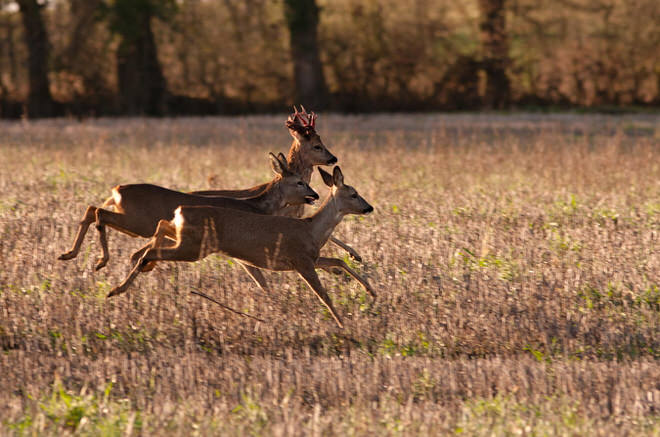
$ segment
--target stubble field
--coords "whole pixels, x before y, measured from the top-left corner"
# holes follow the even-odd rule
[[[98,273],[93,268],[101,249],[92,225],[77,259],[64,262],[55,259],[72,244],[78,221],[89,204],[100,206],[116,183],[149,182],[183,190],[218,188],[245,188],[270,179],[267,152],[286,152],[291,142],[281,116],[158,120],[140,119],[0,123],[0,406],[0,434],[81,435],[372,435],[451,434],[474,435],[659,435],[660,425],[660,116],[501,115],[339,116],[322,114],[317,127],[326,146],[337,156],[346,180],[377,209],[370,216],[348,216],[334,234],[358,250],[365,262],[346,260],[369,279],[379,296],[375,302],[349,276],[319,273],[347,327],[340,331],[309,289],[295,273],[268,273],[275,292],[265,296],[235,262],[216,254],[196,263],[165,263],[138,278],[127,294],[107,300],[104,295],[129,272],[128,256],[145,242],[109,230],[111,261]],[[229,313],[189,291],[202,291],[235,308],[267,320],[264,324]],[[311,183],[323,198],[327,193],[317,173]],[[336,246],[323,251],[346,257]]]

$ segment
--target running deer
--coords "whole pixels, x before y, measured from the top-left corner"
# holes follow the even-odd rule
[[[293,139],[287,158],[287,163],[291,171],[300,174],[305,183],[310,183],[314,167],[320,165],[331,165],[337,163],[337,158],[326,148],[317,132],[315,123],[318,116],[313,112],[307,113],[302,105],[300,112],[294,105],[294,113],[287,118],[286,125]],[[217,195],[225,197],[242,198],[258,195],[265,187],[265,185],[259,185],[252,188],[241,190],[210,190],[193,192],[193,194],[204,195]],[[279,215],[297,218],[302,218],[305,210],[303,204],[288,206],[277,213]],[[354,259],[361,263],[362,258],[354,249],[340,240],[331,236],[329,240],[343,249]],[[262,288],[266,287],[264,283],[258,283]]]
[[[172,219],[176,208],[181,205],[208,205],[229,208],[259,214],[273,214],[287,206],[305,203],[311,204],[320,197],[300,176],[289,169],[283,154],[278,157],[270,153],[271,165],[276,177],[264,186],[259,195],[246,199],[238,199],[215,196],[202,196],[170,190],[156,185],[144,184],[118,185],[112,189],[112,196],[106,200],[102,207],[89,206],[81,219],[77,235],[71,250],[61,255],[58,259],[67,260],[74,258],[78,255],[84,237],[90,225],[96,223],[102,248],[102,255],[95,267],[97,271],[106,265],[109,259],[106,231],[106,225],[131,236],[151,237],[156,230],[159,221]],[[246,269],[260,286],[259,280],[266,281],[256,269],[257,278],[253,277],[251,269]],[[113,205],[117,212],[113,212],[105,208]]]
[[[300,219],[287,217],[258,215],[242,211],[205,206],[182,206],[176,209],[174,217],[171,221],[161,220],[149,248],[135,264],[129,274],[120,285],[111,290],[108,297],[124,293],[140,272],[148,270],[151,263],[159,261],[197,261],[214,252],[219,252],[258,268],[279,271],[296,271],[305,281],[327,308],[341,329],[343,324],[328,295],[318,277],[315,269],[341,268],[352,276],[375,298],[375,293],[367,281],[355,272],[342,259],[321,257],[320,250],[334,229],[346,214],[369,214],[374,208],[362,198],[353,187],[344,184],[342,172],[339,167],[334,167],[332,176],[319,168],[323,180],[332,190],[320,208],[311,217]],[[165,237],[174,238],[174,244],[168,247],[164,246]]]

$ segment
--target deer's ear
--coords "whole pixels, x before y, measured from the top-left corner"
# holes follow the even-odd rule
[[[285,168],[290,171],[289,168],[287,161],[287,160],[284,154],[280,152],[281,153],[278,153],[277,157],[280,162],[284,167]]]
[[[332,176],[328,173],[319,167],[318,166],[319,173],[320,173],[324,183],[329,187],[333,187],[333,176]]]
[[[335,186],[341,186],[344,184],[343,179],[343,175],[339,166],[335,166],[333,170],[333,182]]]
[[[269,153],[269,155],[271,162],[271,167],[276,174],[282,175],[285,173],[286,169],[280,161],[277,156],[276,157],[273,153]]]

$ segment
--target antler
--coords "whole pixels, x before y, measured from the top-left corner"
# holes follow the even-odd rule
[[[302,115],[307,117],[307,125],[313,128],[315,127],[315,121],[317,117],[317,116],[313,111],[308,114],[305,109],[303,105],[301,103]]]
[[[294,129],[307,131],[311,129],[315,129],[315,122],[318,116],[313,112],[307,113],[304,107],[301,104],[301,110],[299,111],[294,104],[294,113],[288,117],[287,122],[287,127]]]

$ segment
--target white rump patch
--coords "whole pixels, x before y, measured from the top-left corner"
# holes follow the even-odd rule
[[[120,205],[121,203],[122,197],[116,187],[112,189],[112,195],[114,202],[115,205]]]
[[[181,211],[181,207],[178,207],[175,211],[174,220],[173,218],[173,223],[176,229],[180,229],[183,226],[184,222],[184,218]]]

